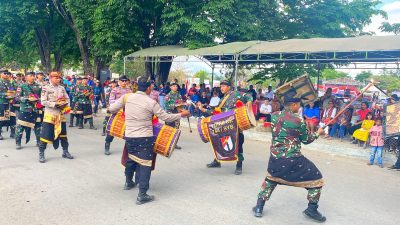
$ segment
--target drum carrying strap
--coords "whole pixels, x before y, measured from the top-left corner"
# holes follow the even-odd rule
[[[218,108],[222,108],[222,107],[228,99],[230,96],[232,92],[231,92],[225,96],[218,106]]]

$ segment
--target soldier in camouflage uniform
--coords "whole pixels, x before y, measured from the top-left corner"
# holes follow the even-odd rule
[[[35,73],[30,72],[25,75],[26,82],[22,84],[18,87],[16,97],[20,103],[20,110],[18,116],[16,131],[16,148],[21,150],[21,141],[24,129],[26,134],[26,143],[29,143],[30,137],[31,129],[34,129],[38,147],[40,140],[40,135],[41,121],[38,112],[38,108],[41,108],[39,102],[41,94],[41,88],[35,81]]]
[[[13,88],[10,82],[10,78],[11,74],[6,70],[2,70],[4,71],[0,71],[0,76],[1,74],[0,81],[0,140],[3,140],[3,136],[1,134],[2,130],[2,126],[3,127],[9,126],[10,116],[10,102],[13,98]]]
[[[73,97],[74,95],[75,96],[76,91],[77,87],[81,85],[82,81],[82,78],[80,77],[78,77],[76,81],[76,84],[71,87],[70,95],[71,97],[72,95],[71,104],[71,108],[74,109],[75,109],[76,99],[77,98]],[[70,120],[69,127],[73,127],[74,120],[75,116],[77,120],[77,125],[79,125],[78,123],[79,121],[77,115],[75,115],[74,110],[72,110],[72,111],[69,116],[70,116]]]
[[[239,100],[247,105],[248,109],[252,107],[252,102],[253,100],[250,94],[242,94],[238,91],[232,91],[230,82],[225,80],[220,83],[221,91],[224,95],[220,102],[218,107],[221,109],[221,112],[225,112],[236,109],[236,104]],[[235,174],[239,176],[242,172],[242,165],[244,160],[243,151],[244,136],[241,131],[238,136],[239,137],[238,150],[238,157],[239,159],[236,165]],[[208,168],[218,168],[222,166],[215,158],[210,164],[206,164]],[[204,109],[200,102],[198,106],[201,111],[207,114],[211,115],[214,109]]]
[[[8,125],[10,128],[10,138],[15,138],[16,120],[19,109],[20,103],[17,101],[19,100],[15,98],[11,100],[10,105],[10,119]],[[16,80],[12,79],[11,75],[10,78],[10,84],[11,86],[9,90],[11,90],[15,93],[14,96],[15,96],[17,88],[18,88],[18,83],[22,83],[22,79],[21,78],[22,74],[19,74],[19,78]]]
[[[92,87],[91,87],[87,85],[88,79],[87,77],[84,77],[81,85],[77,86],[75,90],[74,91],[74,97],[76,101],[75,104],[76,104],[74,108],[74,113],[78,115],[78,120],[79,128],[77,129],[83,129],[83,124],[87,122],[89,122],[90,128],[88,129],[91,129],[96,130],[96,129],[93,124],[93,113],[91,101],[92,100],[94,96]]]
[[[178,84],[176,83],[172,83],[170,86],[171,90],[165,97],[165,103],[164,101],[166,111],[169,113],[175,114],[178,113],[178,108],[176,107],[183,104],[183,102],[182,98],[178,90]],[[174,128],[179,129],[180,125],[180,121],[178,119],[177,121],[171,122],[166,122],[165,124]],[[177,145],[175,145],[175,149],[181,149],[181,147]]]
[[[285,97],[285,108],[283,111],[272,113],[272,142],[270,152],[270,156],[267,175],[262,185],[262,189],[258,195],[257,205],[253,209],[254,214],[257,218],[262,216],[263,208],[265,203],[270,197],[273,191],[278,184],[306,188],[308,191],[308,207],[303,213],[310,218],[319,222],[323,222],[327,219],[319,213],[317,209],[322,187],[324,184],[321,173],[315,165],[301,154],[301,143],[308,144],[317,139],[319,135],[325,134],[321,127],[316,133],[309,133],[303,119],[296,114],[299,111],[301,99],[292,97]]]
[[[128,78],[124,75],[119,78],[119,87],[116,87],[112,89],[110,95],[108,105],[109,106],[118,100],[119,98],[128,93],[132,93],[132,89],[128,87],[128,82],[129,82]],[[104,154],[106,155],[110,155],[110,147],[112,140],[113,142],[114,137],[110,135],[107,135],[105,139],[105,150]],[[104,121],[103,125],[104,133],[111,114],[108,113]]]

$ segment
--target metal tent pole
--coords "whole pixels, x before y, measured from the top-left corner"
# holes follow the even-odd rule
[[[320,75],[320,64],[318,61],[317,68],[317,96],[319,92]]]
[[[211,84],[211,90],[213,88],[214,74],[215,65],[213,63],[212,65],[212,75],[211,79],[212,77]]]
[[[124,57],[123,60],[123,70],[125,76],[126,74],[126,57]]]
[[[234,76],[235,82],[234,80],[235,85],[234,83],[235,87],[234,85],[236,91],[239,91],[237,90],[236,89],[238,84],[237,81],[238,67],[238,63],[239,55],[234,56],[236,57],[235,62],[235,69],[234,74],[235,78]]]

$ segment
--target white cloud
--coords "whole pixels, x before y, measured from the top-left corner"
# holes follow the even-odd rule
[[[374,16],[370,19],[372,20],[371,24],[370,24],[364,28],[364,31],[368,32],[372,32],[371,31],[376,33],[376,35],[390,35],[390,33],[381,32],[379,28],[383,22],[396,23],[400,23],[400,1],[395,1],[395,2],[384,4],[380,9],[386,11],[388,15],[388,19],[387,20],[385,19],[381,16]]]

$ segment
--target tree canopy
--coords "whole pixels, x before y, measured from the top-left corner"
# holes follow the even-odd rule
[[[378,0],[355,0],[351,1],[333,0],[329,1],[323,0],[255,0],[251,1],[231,0],[84,0],[0,0],[0,29],[2,33],[0,40],[0,64],[13,63],[29,68],[39,59],[44,70],[61,69],[63,65],[69,65],[79,62],[84,72],[99,74],[99,70],[115,64],[114,60],[120,60],[117,54],[124,55],[142,48],[172,44],[181,44],[190,48],[196,48],[236,41],[261,40],[272,40],[292,38],[331,37],[341,37],[363,35],[363,27],[371,22],[371,17],[378,14],[386,16],[384,12],[377,9]],[[156,64],[148,63],[144,65],[147,76],[163,81],[167,80],[171,63],[161,62]],[[289,69],[294,66],[281,65],[282,69]],[[282,71],[282,76],[286,76]]]

